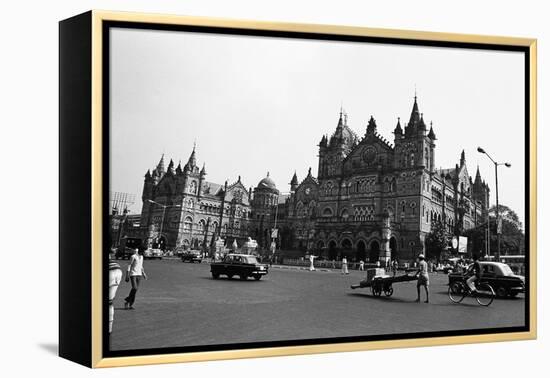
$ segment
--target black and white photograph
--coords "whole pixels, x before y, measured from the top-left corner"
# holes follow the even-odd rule
[[[108,313],[104,326],[108,347],[104,355],[121,356],[170,351],[191,351],[516,332],[528,330],[529,311],[529,230],[529,139],[526,52],[509,46],[470,46],[363,38],[323,37],[270,33],[142,28],[130,25],[108,28],[108,118],[109,190],[106,276]]]

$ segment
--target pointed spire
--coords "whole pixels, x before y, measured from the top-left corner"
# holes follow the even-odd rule
[[[414,102],[413,107],[411,113],[410,119],[408,123],[408,127],[413,127],[413,129],[420,120],[420,114],[418,105],[417,101],[416,90],[415,91]]]
[[[422,132],[426,130],[426,126],[423,118],[423,113],[421,113],[419,123],[418,131],[420,131]]]
[[[375,120],[372,115],[371,116],[368,123],[366,133],[369,134],[374,134],[376,131],[376,124]]]
[[[161,174],[165,172],[164,161],[164,153],[163,153],[159,162],[156,169],[157,170],[159,174]]]
[[[312,176],[311,169],[313,168],[309,167],[308,172],[308,177],[311,177]]]
[[[461,153],[460,163],[460,167],[463,167],[464,166],[466,161],[465,157],[465,153],[464,148]]]
[[[204,162],[203,165],[203,166],[200,172],[201,177],[202,176],[205,176],[206,175],[205,164]]]
[[[148,169],[144,177],[147,179],[150,179],[151,178],[151,174],[149,169]]]
[[[327,145],[327,138],[324,134],[319,144],[319,147],[326,147]]]
[[[290,183],[290,185],[298,184],[298,180],[296,171],[295,171]]]
[[[171,175],[172,174],[174,173],[174,163],[172,159],[171,158],[167,169],[167,174]]]
[[[402,135],[403,131],[400,123],[400,117],[398,117],[398,121],[396,126],[394,130],[394,134],[397,135]]]
[[[182,174],[183,170],[182,172],[181,161],[182,160],[180,160],[177,167],[176,168],[176,174],[178,175]]]
[[[196,165],[196,143],[194,143],[193,149],[191,154],[188,160],[188,163],[187,163],[191,169],[195,167]]]
[[[433,122],[430,122],[430,129],[428,134],[428,138],[432,139],[430,140],[435,140],[437,139],[433,130]]]
[[[474,184],[477,186],[482,183],[479,167],[479,164],[477,167],[475,178]]]

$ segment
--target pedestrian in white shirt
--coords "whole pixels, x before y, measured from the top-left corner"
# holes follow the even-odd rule
[[[342,259],[342,269],[341,274],[349,274],[347,260],[348,259],[344,256]]]
[[[140,284],[141,278],[147,279],[143,266],[143,251],[135,248],[135,253],[131,256],[126,275],[126,282],[131,281],[132,288],[129,294],[125,299],[125,309],[134,309],[133,305],[135,301],[135,297],[138,290]]]
[[[315,271],[314,263],[314,259],[318,256],[314,256],[313,254],[310,254],[309,258],[310,262],[310,266],[309,270],[311,271]]]

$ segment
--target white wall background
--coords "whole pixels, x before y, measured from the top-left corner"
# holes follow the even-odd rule
[[[541,376],[550,351],[547,306],[549,280],[545,270],[549,260],[544,251],[549,243],[543,239],[548,226],[544,210],[549,207],[545,192],[548,176],[544,173],[549,152],[544,148],[548,138],[546,128],[549,98],[550,32],[547,22],[548,9],[543,1],[472,1],[450,2],[421,0],[411,1],[297,1],[285,0],[257,2],[250,0],[217,1],[213,0],[147,1],[16,1],[2,3],[0,78],[0,116],[2,131],[0,154],[2,165],[1,198],[1,254],[0,282],[2,303],[0,314],[0,371],[3,376],[96,376],[109,377],[129,374],[135,377],[255,376],[272,377],[304,375],[321,376],[406,376],[439,377],[488,376]],[[320,23],[467,33],[535,37],[539,39],[539,214],[539,339],[535,341],[408,349],[171,365],[91,371],[56,357],[57,339],[57,246],[58,146],[57,119],[58,21],[92,8],[310,23]]]

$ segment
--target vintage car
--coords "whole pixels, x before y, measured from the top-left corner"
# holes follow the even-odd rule
[[[214,279],[218,279],[220,275],[224,275],[231,279],[235,276],[239,276],[240,280],[246,280],[250,277],[254,277],[255,280],[260,280],[264,275],[268,274],[268,266],[264,264],[260,264],[255,256],[251,255],[237,254],[227,254],[222,261],[211,263],[211,274]]]
[[[202,261],[202,255],[201,251],[197,250],[187,250],[183,252],[182,251],[181,258],[182,262],[189,262],[193,263],[196,262],[201,263]]]
[[[162,250],[161,249],[149,248],[148,249],[144,251],[144,259],[162,259],[164,254]]]
[[[486,282],[493,287],[495,292],[498,297],[514,297],[521,293],[525,292],[525,280],[524,276],[516,275],[507,264],[496,262],[480,261],[482,272],[481,282]],[[452,286],[455,282],[463,280],[465,274],[459,273],[450,273],[448,276],[449,282],[449,286]]]

